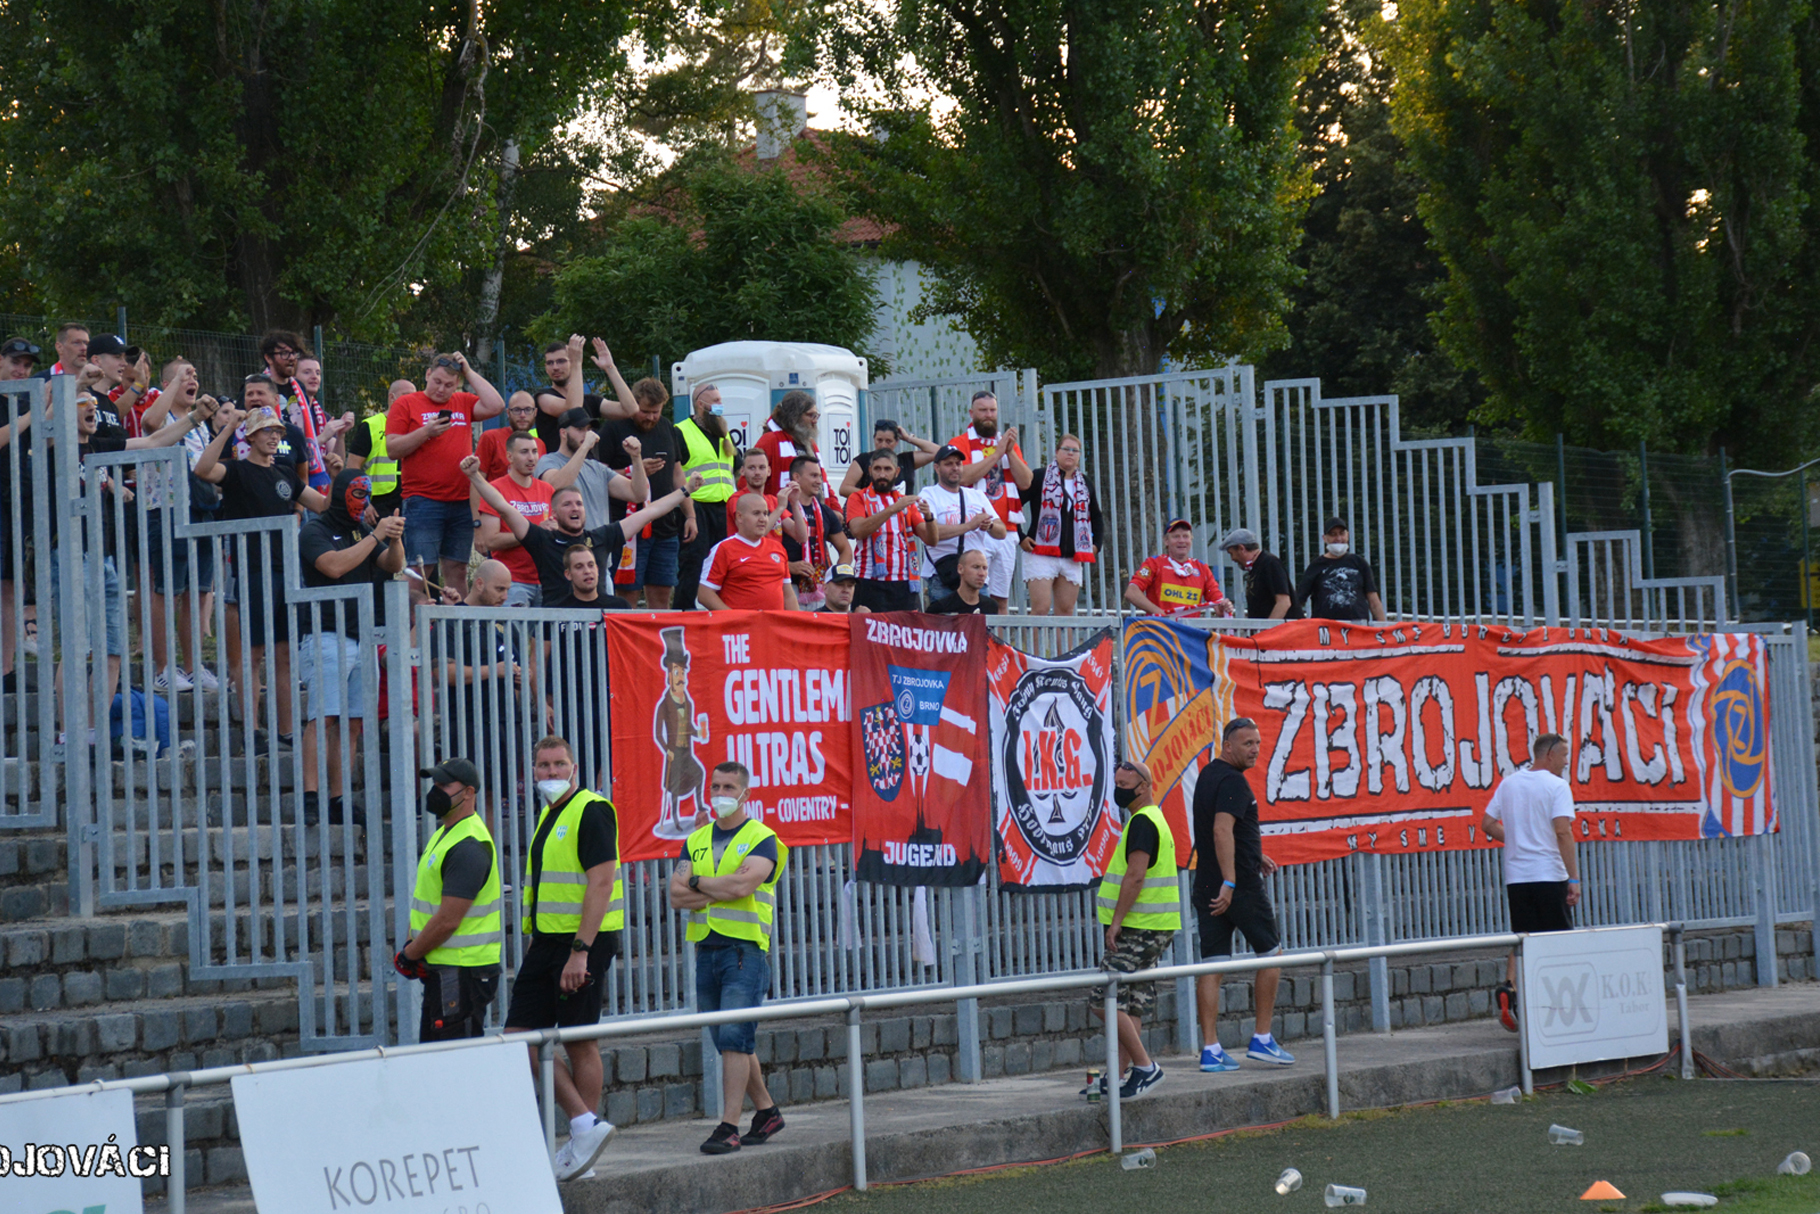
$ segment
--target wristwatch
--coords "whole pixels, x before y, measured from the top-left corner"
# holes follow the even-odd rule
[[[699,874],[692,874],[688,880],[688,886],[691,890],[698,891],[701,878]]]
[[[585,953],[590,951],[591,945],[580,940],[578,936],[572,939],[570,946],[571,953]]]

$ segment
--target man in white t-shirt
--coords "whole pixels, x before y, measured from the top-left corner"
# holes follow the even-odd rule
[[[959,584],[958,557],[963,550],[985,550],[990,560],[994,551],[988,540],[1002,540],[1008,532],[990,500],[981,490],[962,484],[967,456],[950,444],[939,449],[935,457],[936,483],[923,488],[919,495],[926,517],[935,524],[943,537],[938,543],[924,545],[920,572],[930,603],[954,594]]]
[[[1534,741],[1530,766],[1506,777],[1494,791],[1482,821],[1487,836],[1504,844],[1503,864],[1512,933],[1567,931],[1573,929],[1571,910],[1580,901],[1580,880],[1572,831],[1575,811],[1571,788],[1564,776],[1571,748],[1564,737],[1545,733]],[[1507,962],[1507,981],[1495,993],[1501,1023],[1510,1031],[1518,1031],[1515,989],[1517,954],[1513,949]]]

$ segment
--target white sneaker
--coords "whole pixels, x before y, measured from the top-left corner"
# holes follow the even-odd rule
[[[154,677],[154,687],[156,691],[163,692],[169,691],[173,686],[177,692],[188,692],[194,689],[194,683],[183,671],[173,666],[161,671]]]
[[[573,1135],[558,1152],[555,1163],[557,1180],[562,1181],[576,1179],[590,1169],[617,1129],[612,1122],[601,1120],[589,1129]]]
[[[189,676],[195,686],[206,692],[215,692],[219,690],[220,684],[216,676],[205,666],[198,666]]]

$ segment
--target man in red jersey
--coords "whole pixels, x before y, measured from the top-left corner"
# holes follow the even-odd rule
[[[1166,526],[1165,554],[1147,559],[1132,576],[1124,595],[1126,601],[1146,612],[1155,615],[1195,615],[1209,613],[1224,617],[1232,616],[1234,611],[1209,567],[1191,556],[1193,545],[1193,525],[1185,519],[1175,519]]]
[[[698,600],[707,610],[798,610],[798,604],[790,578],[787,556],[779,539],[771,533],[772,513],[762,494],[747,492],[738,496],[737,532],[716,544],[710,553],[699,585]]]

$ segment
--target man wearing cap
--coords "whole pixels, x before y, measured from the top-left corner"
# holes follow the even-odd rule
[[[79,385],[95,393],[102,425],[124,427],[130,435],[137,433],[135,426],[128,421],[137,417],[137,407],[144,402],[150,382],[150,360],[143,351],[136,351],[137,360],[129,362],[128,354],[131,349],[122,339],[112,334],[102,334],[87,343],[89,363],[79,373]]]
[[[584,506],[584,527],[590,531],[612,522],[610,501],[640,502],[648,499],[651,492],[643,461],[632,461],[625,475],[598,459],[586,459],[576,466],[572,461],[577,452],[592,452],[592,442],[598,438],[585,410],[574,407],[560,416],[558,448],[541,457],[535,465],[535,474],[556,490],[572,484],[580,491]],[[611,569],[601,571],[610,579]]]
[[[862,606],[854,607],[853,600],[858,578],[851,563],[841,563],[832,567],[823,585],[824,598],[823,605],[816,609],[816,613],[841,614],[868,614],[868,609]]]
[[[1165,529],[1165,554],[1148,558],[1131,577],[1123,595],[1127,602],[1151,615],[1196,615],[1209,613],[1223,617],[1233,616],[1233,607],[1222,591],[1211,569],[1191,555],[1194,541],[1192,525],[1187,519],[1170,520]]]
[[[540,810],[527,857],[523,924],[528,942],[516,974],[505,1024],[507,1033],[599,1023],[606,972],[619,951],[625,911],[616,808],[608,799],[579,785],[573,748],[563,737],[550,734],[533,747],[532,768]],[[570,1136],[553,1161],[559,1181],[586,1174],[616,1128],[598,1116],[604,1077],[597,1040],[564,1042],[568,1065],[555,1067],[555,1098],[570,1119]],[[538,1066],[538,1049],[530,1046],[532,1068]]]
[[[1278,620],[1301,618],[1301,612],[1295,603],[1293,582],[1281,559],[1263,550],[1256,533],[1246,528],[1235,528],[1221,541],[1221,548],[1243,572],[1247,618]]]
[[[28,379],[33,376],[40,353],[39,347],[21,337],[12,337],[0,344],[0,381]]]
[[[473,762],[457,756],[417,773],[432,782],[423,807],[438,822],[420,857],[409,917],[411,936],[393,958],[399,974],[425,983],[420,1020],[420,1040],[426,1042],[483,1036],[485,1014],[495,995],[500,975],[503,934],[502,889],[496,845],[477,810],[479,778]]]
[[[697,589],[715,546],[728,537],[726,504],[735,494],[734,463],[737,453],[726,427],[720,389],[712,384],[701,384],[692,390],[692,415],[676,426],[684,445],[681,469],[684,476],[700,474],[703,482],[689,494],[696,504],[697,533],[681,547],[678,580],[673,602],[674,610],[691,610],[696,606]]]
[[[936,525],[936,541],[923,547],[920,574],[931,602],[956,593],[960,583],[958,567],[960,553],[973,549],[986,553],[989,566],[995,552],[989,541],[1003,539],[1007,534],[1006,525],[984,492],[963,482],[968,458],[958,447],[948,444],[938,449],[934,456],[935,483],[924,487],[918,495],[924,516]]]
[[[1348,528],[1344,520],[1334,516],[1328,520],[1323,533],[1323,550],[1302,573],[1296,588],[1296,595],[1305,605],[1309,617],[1354,622],[1386,621],[1387,617],[1379,592],[1375,570],[1364,558],[1351,551]]]
[[[1174,836],[1155,800],[1150,770],[1142,762],[1118,762],[1114,776],[1113,801],[1127,813],[1122,835],[1096,893],[1097,918],[1104,928],[1105,953],[1099,965],[1104,971],[1125,975],[1156,967],[1182,926]],[[1162,1069],[1150,1058],[1142,1039],[1142,1018],[1155,1004],[1155,983],[1120,983],[1117,992],[1117,1034],[1122,1069],[1128,1071],[1119,1091],[1122,1100],[1140,1095],[1162,1082]],[[1105,989],[1096,989],[1089,1007],[1103,1017]]]

